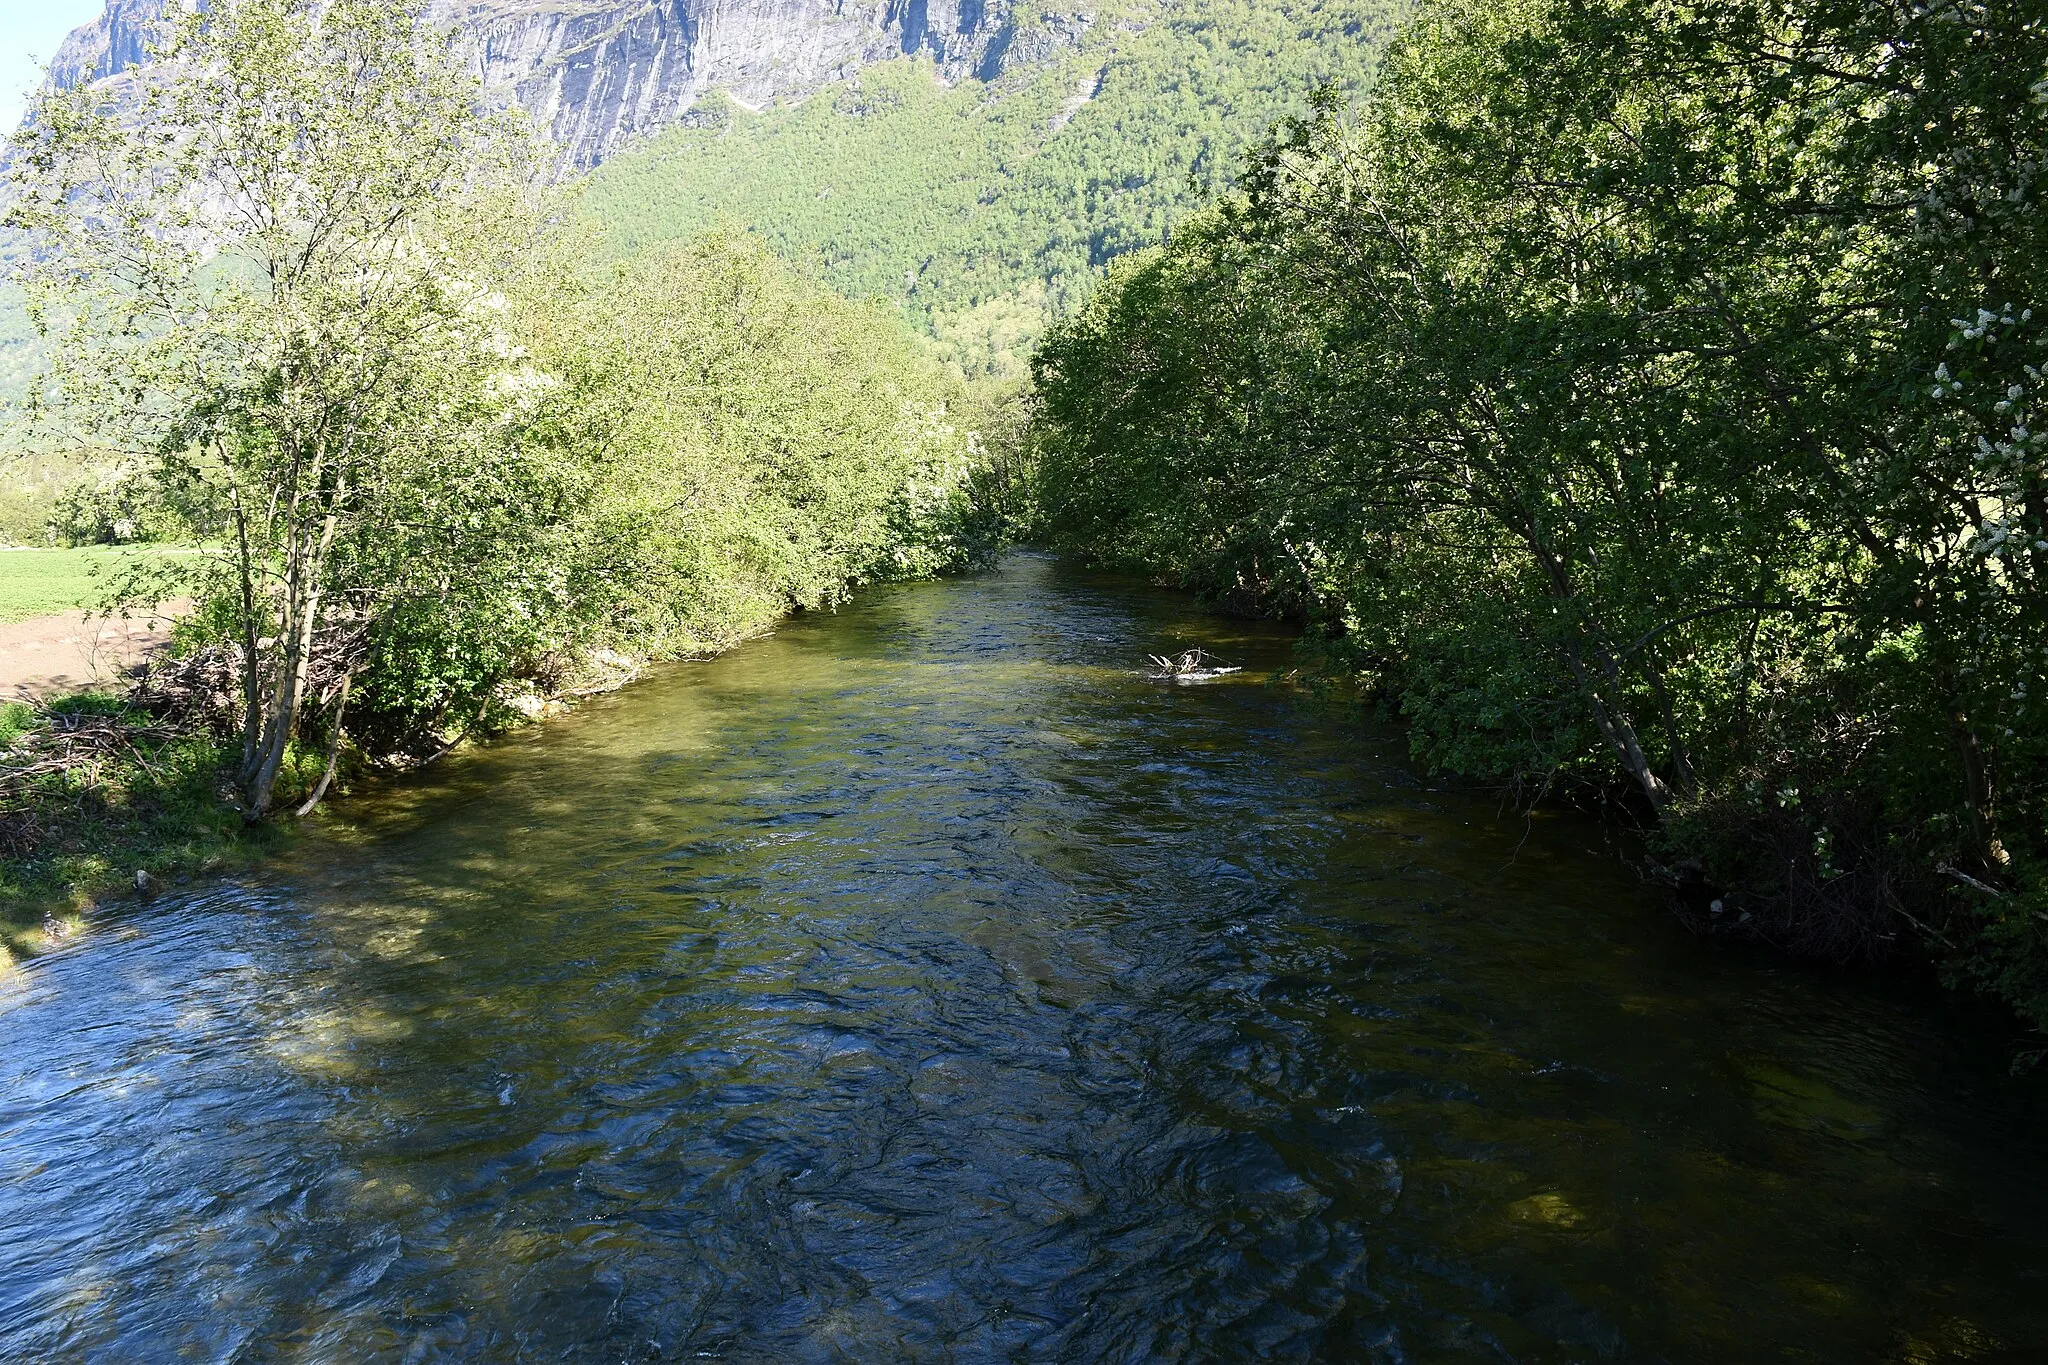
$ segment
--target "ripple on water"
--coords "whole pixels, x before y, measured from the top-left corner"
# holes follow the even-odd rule
[[[1570,818],[1501,822],[1494,804],[1418,783],[1393,737],[1334,702],[1267,682],[1288,660],[1280,631],[1199,616],[1181,599],[1017,557],[988,577],[876,591],[840,615],[805,617],[721,660],[680,667],[336,813],[329,832],[255,878],[121,910],[80,941],[12,976],[0,1014],[0,1359],[977,1360],[2033,1360],[2048,1350],[2048,1231],[2039,1086],[2004,1079],[1996,1050],[1955,1004],[1724,954],[1682,938]],[[1251,667],[1205,688],[1153,687],[1133,661],[1200,645]]]

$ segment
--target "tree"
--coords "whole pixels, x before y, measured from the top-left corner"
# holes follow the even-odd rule
[[[1294,125],[1249,167],[1246,188],[1051,334],[1037,358],[1044,500],[1056,541],[1309,616],[1330,656],[1370,676],[1407,717],[1418,754],[1448,769],[1541,786],[1560,775],[1630,786],[1669,865],[1703,864],[1730,919],[1796,947],[1840,957],[1881,953],[1911,928],[2039,1020],[2048,1020],[2048,847],[2041,842],[2048,743],[2037,700],[2048,685],[2048,434],[2037,430],[2048,257],[2040,151],[2048,137],[2048,6],[1945,0],[1448,0],[1428,8],[1389,54],[1373,101]]]
[[[523,364],[503,325],[508,292],[542,219],[530,139],[509,118],[484,111],[477,87],[405,0],[238,0],[174,12],[158,34],[152,65],[124,79],[41,95],[14,146],[16,196],[7,221],[30,234],[27,282],[39,325],[61,335],[51,414],[128,453],[137,482],[170,507],[206,542],[202,619],[234,642],[241,690],[239,787],[248,819],[271,811],[279,775],[310,699],[325,698],[335,738],[353,677],[385,628],[419,603],[511,585],[531,537],[545,535],[585,472],[547,437],[546,400],[555,380]]]

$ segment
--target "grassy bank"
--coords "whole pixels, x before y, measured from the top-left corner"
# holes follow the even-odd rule
[[[75,925],[78,913],[94,899],[135,888],[138,870],[161,883],[238,866],[276,847],[287,835],[277,826],[248,827],[224,795],[232,755],[214,734],[168,722],[118,695],[79,693],[39,704],[15,702],[0,706],[0,963],[43,950]]]

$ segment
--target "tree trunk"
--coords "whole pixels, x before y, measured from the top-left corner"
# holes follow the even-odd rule
[[[1563,647],[1566,660],[1597,727],[1610,744],[1630,776],[1637,781],[1654,808],[1660,812],[1682,795],[1690,795],[1690,765],[1681,760],[1680,768],[1689,790],[1677,793],[1653,770],[1636,730],[1620,706],[1621,675],[1614,653],[1594,635],[1593,644],[1598,654],[1601,672],[1615,692],[1612,700],[1602,695],[1600,688],[1586,668],[1579,639],[1579,628],[1574,628],[1574,637]],[[1546,547],[1534,523],[1525,526],[1522,533],[1528,550],[1543,569],[1555,599],[1570,609],[1581,626],[1591,631],[1597,623],[1574,592],[1564,564]]]
[[[1637,781],[1655,809],[1661,812],[1675,799],[1675,793],[1655,772],[1649,762],[1634,728],[1623,713],[1609,706],[1587,672],[1575,646],[1567,649],[1567,660],[1591,711],[1595,723],[1620,758],[1626,771]]]
[[[247,807],[245,818],[258,821],[268,814],[279,769],[296,725],[311,666],[322,597],[321,576],[339,524],[338,509],[349,491],[345,479],[330,494],[317,538],[308,544],[299,541],[297,529],[291,531],[285,610],[281,633],[287,645],[264,729],[264,739],[256,768],[247,778]],[[313,464],[316,478],[325,455]]]
[[[1950,713],[1956,741],[1960,750],[1965,802],[1976,852],[1984,871],[1994,879],[2006,873],[2010,861],[1995,833],[1992,810],[1993,796],[1992,783],[1974,725],[1962,705],[1953,705]]]
[[[248,816],[259,820],[269,813],[274,786],[284,755],[296,725],[310,666],[319,602],[318,589],[288,597],[287,613],[291,632],[279,678],[264,725],[264,736],[259,763],[248,784]]]
[[[238,572],[241,592],[242,622],[243,750],[239,773],[244,785],[253,776],[262,728],[260,701],[261,685],[258,643],[261,634],[256,617],[255,565],[250,551],[246,518],[238,486],[230,490],[237,536]]]
[[[300,818],[310,814],[324,797],[337,771],[339,751],[343,737],[342,723],[350,693],[353,669],[343,672],[334,712],[327,760],[321,776],[307,799],[295,812]]]

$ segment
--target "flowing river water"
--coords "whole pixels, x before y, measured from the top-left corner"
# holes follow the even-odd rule
[[[1203,617],[1184,599],[1016,555],[992,575],[881,590],[708,663],[683,665],[329,816],[323,831],[257,874],[128,905],[0,985],[0,1360],[927,1361],[2037,1361],[2048,1358],[2048,1114],[2039,1081],[2010,1079],[1996,1024],[1935,993],[1812,972],[1689,939],[1582,821],[1516,818],[1417,776],[1396,733],[1284,681],[1290,643],[1278,630]],[[1143,653],[1202,645],[1245,662],[1246,672],[1205,686],[1161,686],[1138,675]]]

